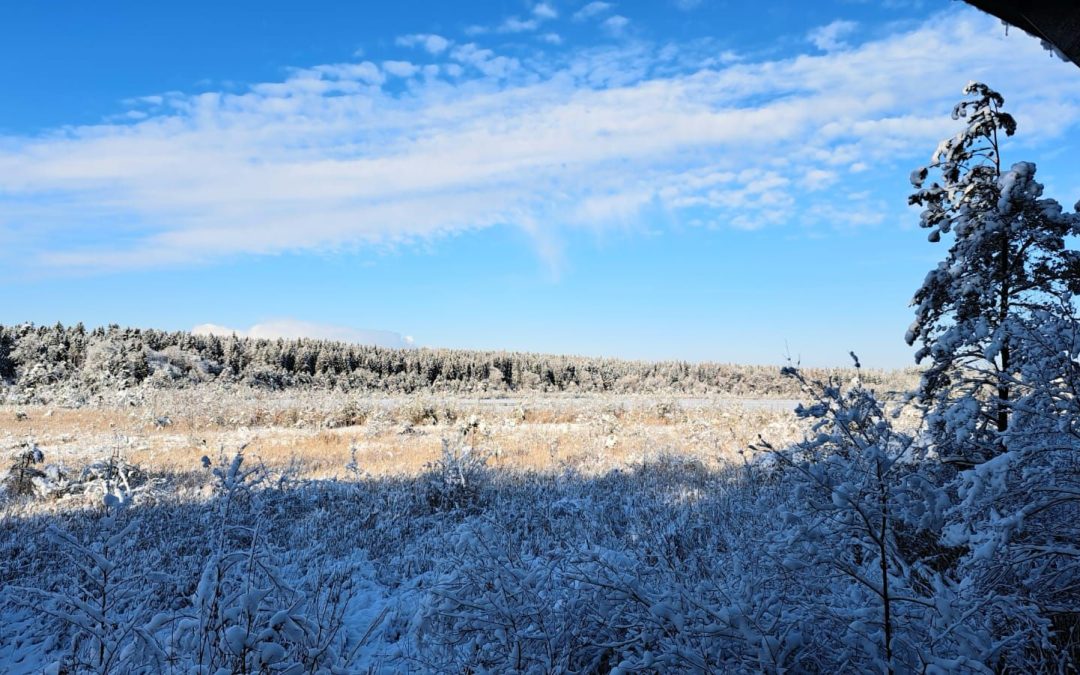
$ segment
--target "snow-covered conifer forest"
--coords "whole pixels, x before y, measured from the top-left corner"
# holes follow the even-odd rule
[[[117,328],[0,326],[0,446],[6,452],[0,509],[0,670],[7,673],[758,672],[1075,672],[1080,656],[1080,280],[1080,215],[1044,195],[1030,158],[1003,157],[1001,141],[1019,130],[999,93],[973,82],[954,111],[955,131],[912,176],[912,196],[940,263],[913,284],[915,320],[905,339],[918,347],[919,370],[884,372],[853,366],[832,371],[708,364],[652,363],[514,353],[384,349],[310,340],[268,341]]]

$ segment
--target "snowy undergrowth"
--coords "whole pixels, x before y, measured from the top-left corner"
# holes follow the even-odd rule
[[[460,448],[451,448],[424,476],[372,479],[357,468],[355,481],[292,481],[246,465],[241,456],[210,463],[203,476],[215,488],[209,501],[182,496],[129,501],[115,488],[94,506],[45,516],[25,515],[11,502],[0,526],[0,571],[4,624],[13,628],[0,636],[0,657],[5,672],[395,672],[406,670],[433,672],[737,672],[814,670],[841,663],[872,669],[883,661],[873,638],[877,606],[858,576],[835,575],[810,557],[793,566],[791,555],[802,555],[789,514],[805,513],[806,491],[799,473],[757,464],[718,470],[678,457],[663,457],[635,468],[592,477],[574,474],[495,472]],[[956,641],[936,640],[918,621],[947,613],[952,623],[941,630],[967,637],[992,618],[987,613],[955,611],[957,589],[942,587],[954,604],[901,610],[900,631],[908,648],[944,663],[982,670],[956,653]],[[931,588],[929,604],[941,601]]]
[[[690,583],[714,583],[733,574],[732,565],[762,569],[746,551],[767,525],[770,506],[783,499],[781,489],[749,488],[742,473],[710,471],[695,463],[669,459],[591,479],[572,474],[500,474],[452,452],[423,476],[346,482],[285,482],[235,460],[212,467],[214,494],[208,501],[176,496],[130,501],[115,488],[90,507],[34,516],[9,501],[0,529],[0,570],[4,623],[17,629],[0,635],[0,652],[5,672],[191,672],[340,672],[480,668],[552,671],[578,667],[607,668],[652,649],[660,657],[684,638],[665,628],[665,609],[652,601],[688,593]],[[624,604],[623,615],[635,625],[620,626],[603,608]],[[627,604],[629,574],[641,588]],[[681,655],[670,664],[694,667]]]

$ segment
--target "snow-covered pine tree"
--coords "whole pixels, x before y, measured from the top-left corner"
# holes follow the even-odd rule
[[[1043,626],[1048,639],[1028,642],[1029,659],[1038,661],[1040,671],[1071,672],[1070,664],[1080,663],[1080,545],[1080,406],[1080,320],[1071,304],[1061,306],[1056,313],[1045,309],[1012,324],[1012,338],[1019,347],[1015,355],[1018,375],[1012,382],[1009,427],[1000,437],[1003,453],[959,474],[949,492],[957,496],[949,512],[942,543],[968,552],[958,560],[957,575],[970,580],[983,596],[1009,597],[1014,607],[996,618],[999,626]]]
[[[15,339],[9,330],[0,326],[0,384],[7,382],[14,381],[16,374],[14,361],[10,355],[15,346]]]
[[[954,238],[945,260],[929,273],[912,300],[917,315],[905,338],[908,344],[921,343],[915,362],[931,361],[920,386],[920,398],[934,408],[930,421],[939,450],[962,466],[971,466],[1002,452],[997,437],[1009,427],[1011,383],[1018,375],[1013,321],[1026,320],[1041,310],[1068,304],[1080,288],[1080,254],[1066,248],[1066,237],[1080,233],[1080,215],[1064,213],[1057,201],[1042,198],[1043,186],[1035,180],[1035,164],[1021,161],[1004,170],[1001,155],[1001,141],[1016,132],[1015,118],[1003,111],[1004,97],[984,84],[971,82],[963,91],[970,97],[955,106],[952,118],[965,121],[964,129],[938,146],[928,166],[915,170],[910,177],[915,190],[908,203],[924,207],[919,225],[930,230],[929,241],[939,242],[943,233]],[[940,176],[940,182],[926,183],[932,171]]]

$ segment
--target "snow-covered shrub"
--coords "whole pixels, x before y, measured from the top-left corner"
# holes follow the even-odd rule
[[[1049,624],[1053,643],[1032,643],[1029,648],[1048,668],[1076,661],[1080,654],[1080,457],[1080,340],[1080,322],[1065,305],[1058,313],[1040,312],[1027,321],[1013,321],[1011,328],[1016,349],[1018,376],[1011,382],[1010,427],[998,441],[1004,451],[990,460],[961,473],[956,480],[957,501],[951,508],[946,540],[969,551],[959,562],[959,569],[987,593],[1009,594]]]
[[[398,420],[406,425],[421,426],[443,424],[453,424],[460,416],[460,411],[445,401],[439,401],[427,398],[415,398],[395,411]]]
[[[329,672],[339,666],[348,637],[342,630],[343,615],[350,598],[348,574],[321,574],[318,570],[302,576],[298,585],[286,581],[279,558],[266,541],[260,514],[262,499],[256,490],[268,480],[264,467],[246,468],[242,451],[210,470],[215,478],[216,516],[209,533],[213,545],[189,604],[175,612],[163,612],[156,615],[149,630],[166,634],[162,647],[170,662],[200,672],[264,673],[277,672],[300,673]]]
[[[132,500],[140,490],[126,491],[121,469],[98,471],[103,478],[85,483],[103,491],[101,512],[73,512],[70,531],[48,524],[35,539],[38,522],[3,521],[4,528],[21,527],[23,546],[5,547],[0,566],[5,576],[15,571],[20,584],[7,584],[0,595],[0,616],[30,616],[18,643],[39,649],[42,667],[53,672],[147,673],[174,672],[298,673],[347,672],[346,663],[357,660],[358,636],[345,626],[355,583],[366,575],[355,560],[331,561],[317,550],[326,544],[306,535],[314,544],[299,566],[292,552],[271,544],[271,533],[286,526],[303,488],[299,484],[270,480],[262,467],[248,468],[239,454],[213,468],[214,490],[208,503],[189,505],[157,501],[142,505]],[[3,658],[8,635],[0,637],[0,665]]]
[[[82,540],[54,525],[48,526],[47,537],[77,570],[76,576],[65,580],[55,588],[17,587],[9,589],[16,602],[44,617],[48,624],[58,625],[67,645],[54,653],[53,672],[105,673],[120,672],[145,673],[161,672],[165,665],[165,656],[159,647],[150,624],[149,602],[153,599],[148,587],[164,580],[154,572],[124,573],[120,562],[128,551],[138,544],[140,521],[128,511],[129,497],[119,486],[109,485],[101,498],[102,514],[87,539]]]
[[[465,443],[463,433],[461,441],[453,442],[447,438],[442,439],[442,450],[439,458],[427,464],[423,479],[426,483],[426,501],[433,510],[471,510],[480,507],[489,482],[490,472],[487,466],[488,454]]]
[[[6,473],[0,480],[0,494],[16,497],[26,496],[36,493],[35,482],[45,478],[46,474],[36,466],[44,462],[44,454],[36,444],[31,441],[24,444],[12,457],[11,464]]]
[[[798,592],[798,585],[777,582],[778,564],[760,556],[760,540],[772,529],[774,511],[791,498],[779,490],[752,490],[738,470],[718,472],[662,458],[629,472],[615,472],[591,479],[571,474],[555,477],[526,476],[496,482],[488,508],[428,544],[440,551],[432,574],[422,577],[426,590],[418,623],[406,632],[417,640],[404,662],[441,671],[475,669],[493,672],[746,672],[822,668],[806,625],[810,618],[785,611],[786,598]]]
[[[566,556],[556,550],[541,555],[518,552],[511,538],[493,522],[481,520],[464,525],[448,538],[447,560],[443,561],[444,572],[435,578],[431,591],[421,609],[424,618],[416,634],[421,652],[433,668],[445,672],[481,669],[506,672],[541,672],[596,671],[602,660],[604,636],[599,630],[585,630],[584,596],[561,593],[569,583]]]
[[[100,483],[104,485],[115,484],[127,494],[132,494],[148,483],[149,477],[142,468],[127,461],[118,452],[114,452],[105,460],[93,462],[83,469],[81,476],[81,483]]]
[[[326,417],[323,422],[324,428],[338,428],[361,425],[365,423],[373,414],[373,410],[370,404],[365,404],[355,401],[350,401],[343,406]]]
[[[250,541],[247,549],[215,551],[207,562],[189,606],[177,613],[163,613],[154,618],[153,629],[168,628],[168,638],[164,648],[171,661],[186,664],[200,672],[217,672],[223,667],[229,672],[257,673],[270,672],[319,672],[320,668],[338,665],[346,637],[341,630],[342,615],[349,599],[347,576],[311,583],[307,593],[284,580],[258,529],[247,531]]]
[[[897,431],[882,404],[857,382],[844,390],[838,383],[815,383],[807,380],[795,369],[785,371],[804,385],[814,402],[799,407],[796,414],[814,422],[806,440],[784,449],[770,448],[785,469],[787,486],[794,491],[795,502],[776,514],[781,524],[770,541],[769,552],[789,573],[798,575],[803,592],[785,595],[789,609],[812,619],[813,630],[823,638],[831,635],[823,662],[854,664],[861,670],[943,672],[957,669],[988,670],[1003,662],[1024,663],[1016,654],[1029,641],[1044,638],[1043,624],[1009,596],[989,593],[953,566],[962,551],[937,544],[950,501],[939,468],[930,465],[916,434]],[[1006,626],[995,618],[1010,615],[1015,619]]]
[[[666,399],[656,403],[653,407],[653,411],[657,418],[663,422],[669,424],[685,420],[686,414],[676,399]]]

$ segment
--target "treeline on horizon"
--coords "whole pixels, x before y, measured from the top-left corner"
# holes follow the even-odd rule
[[[87,330],[81,323],[74,326],[0,325],[0,383],[27,394],[66,384],[92,393],[140,386],[181,387],[207,382],[241,384],[263,389],[316,388],[393,393],[575,392],[648,393],[748,396],[796,396],[801,392],[790,378],[782,378],[779,367],[674,361],[654,362],[530,353],[449,349],[400,349],[316,339],[260,339],[112,326]],[[891,371],[862,369],[862,383],[881,392],[906,391],[918,383],[917,369]],[[853,368],[804,369],[819,379],[853,377]]]

